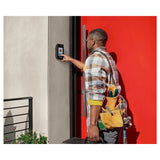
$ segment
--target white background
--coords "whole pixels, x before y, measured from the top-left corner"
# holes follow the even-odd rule
[[[158,82],[157,84],[157,145],[150,145],[148,144],[144,145],[140,144],[128,145],[73,145],[62,144],[56,145],[51,144],[47,145],[4,145],[3,142],[3,16],[81,16],[85,15],[96,16],[157,16],[157,83],[160,79],[158,73],[160,65],[158,64],[159,60],[159,45],[159,27],[160,5],[157,0],[135,0],[131,1],[127,0],[112,0],[108,1],[96,0],[78,0],[80,1],[72,0],[61,0],[57,1],[53,0],[25,0],[1,0],[0,5],[0,47],[1,51],[0,58],[0,67],[1,81],[0,85],[1,89],[0,96],[1,99],[0,104],[1,107],[0,112],[0,159],[14,159],[18,160],[21,159],[25,160],[32,159],[46,159],[44,160],[53,159],[77,159],[75,160],[90,159],[88,160],[96,159],[100,160],[101,159],[130,159],[128,160],[137,159],[159,159],[160,146],[159,145],[159,118],[159,102],[158,98],[160,95],[158,90],[160,89]]]

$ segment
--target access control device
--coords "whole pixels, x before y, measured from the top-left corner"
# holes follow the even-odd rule
[[[63,58],[64,57],[60,55],[64,54],[64,45],[62,44],[57,44],[55,48],[55,55],[57,59],[62,60]]]

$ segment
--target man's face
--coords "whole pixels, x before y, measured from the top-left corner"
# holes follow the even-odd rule
[[[89,53],[93,51],[93,47],[95,43],[95,42],[92,36],[90,35],[88,35],[87,40],[87,48]]]

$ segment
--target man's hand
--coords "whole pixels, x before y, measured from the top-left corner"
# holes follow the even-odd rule
[[[67,55],[63,54],[60,56],[63,56],[63,60],[61,61],[66,62],[72,62],[73,58]]]
[[[72,63],[77,67],[82,70],[85,64],[85,63],[75,59],[67,55],[64,54],[60,55],[64,57],[63,58],[62,62],[71,62]]]
[[[88,140],[93,141],[99,141],[99,130],[97,125],[98,121],[99,114],[101,106],[93,105],[91,105],[90,108],[90,125],[88,129],[88,133],[87,137],[88,135]]]
[[[88,140],[93,141],[99,141],[99,130],[97,125],[90,125],[88,129],[88,133],[87,138],[88,136]]]

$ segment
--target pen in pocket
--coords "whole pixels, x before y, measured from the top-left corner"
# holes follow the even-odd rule
[[[112,95],[112,91],[108,91],[109,98],[110,97],[114,97]]]
[[[115,98],[118,94],[118,89],[115,89],[115,93],[114,96]]]

